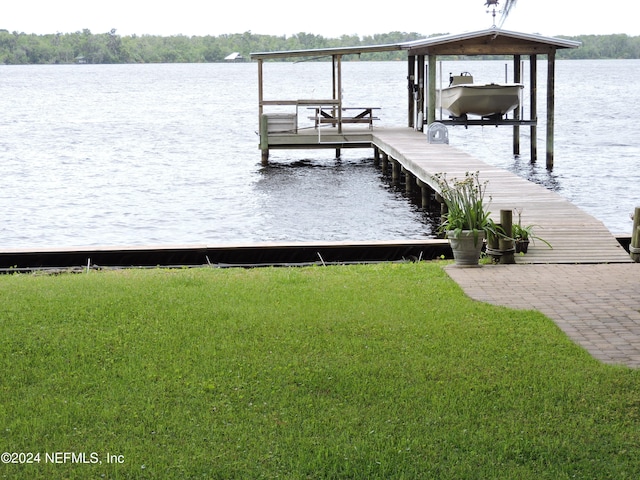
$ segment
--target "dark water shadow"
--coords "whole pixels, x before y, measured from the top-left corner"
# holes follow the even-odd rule
[[[552,169],[547,169],[544,161],[532,162],[520,156],[515,156],[510,164],[505,168],[509,171],[531,182],[542,186],[552,191],[557,192],[561,191],[562,187],[559,175],[555,174]]]

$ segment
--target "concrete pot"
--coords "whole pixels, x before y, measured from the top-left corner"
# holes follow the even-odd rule
[[[470,230],[463,230],[458,234],[454,231],[448,231],[447,234],[452,250],[456,266],[478,266],[481,252],[485,235],[485,231],[478,231],[474,238],[474,232]]]

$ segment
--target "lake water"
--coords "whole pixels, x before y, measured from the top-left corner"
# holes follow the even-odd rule
[[[386,182],[372,165],[372,150],[343,150],[342,159],[334,160],[332,151],[271,151],[270,167],[261,167],[257,131],[257,65],[239,64],[0,66],[0,248],[178,244],[421,239],[432,235],[432,218]],[[640,61],[561,61],[557,64],[555,169],[546,171],[544,155],[544,62],[539,66],[539,162],[531,166],[528,156],[528,129],[522,128],[522,157],[514,159],[511,153],[511,128],[449,128],[450,143],[488,162],[513,171],[553,189],[604,222],[612,232],[629,234],[632,224],[629,215],[640,202],[637,186],[640,163],[640,147],[632,114],[640,96],[634,86],[640,72]],[[379,126],[406,126],[406,64],[402,62],[344,62],[344,103],[381,106]],[[266,98],[321,98],[330,95],[330,63],[271,63],[265,67]],[[479,81],[501,81],[504,76],[504,61],[444,63],[442,72],[471,70]]]

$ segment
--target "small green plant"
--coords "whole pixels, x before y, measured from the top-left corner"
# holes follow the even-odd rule
[[[483,230],[487,234],[498,234],[495,223],[491,220],[488,208],[491,198],[485,203],[485,198],[488,181],[481,182],[479,178],[479,172],[466,172],[464,179],[447,179],[446,174],[437,174],[432,177],[437,182],[439,193],[447,207],[447,212],[445,216],[445,220],[440,227],[441,232],[454,232],[447,235],[459,236],[461,231],[466,230],[472,231],[474,235],[474,242],[477,243],[478,233]]]
[[[553,248],[551,244],[546,240],[534,234],[533,231],[536,225],[529,225],[523,226],[521,220],[522,210],[517,208],[518,219],[518,223],[512,226],[512,234],[513,240],[517,243],[523,243],[531,241],[539,240],[544,243],[550,248]],[[526,253],[526,250],[523,251]]]

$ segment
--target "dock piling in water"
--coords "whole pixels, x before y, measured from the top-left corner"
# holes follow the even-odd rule
[[[384,175],[387,173],[389,161],[389,158],[387,153],[383,151],[382,153],[381,151],[381,162],[380,166],[382,174]]]
[[[268,165],[269,152],[268,131],[268,115],[264,114],[260,116],[260,141],[261,157],[262,165],[264,166]]]
[[[392,165],[392,185],[396,186],[399,185],[400,181],[401,173],[401,164],[396,159],[392,158],[391,161]]]

